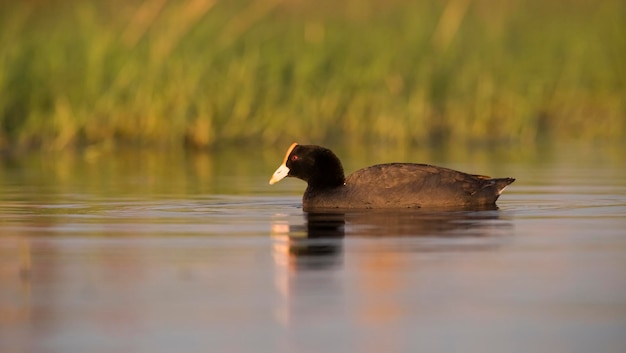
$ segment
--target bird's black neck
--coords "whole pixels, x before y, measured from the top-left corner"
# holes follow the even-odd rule
[[[336,155],[329,150],[324,150],[319,153],[316,159],[314,171],[308,179],[308,189],[325,189],[338,187],[344,185],[345,179],[343,168],[340,161]]]

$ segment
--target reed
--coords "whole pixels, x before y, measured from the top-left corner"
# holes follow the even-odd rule
[[[294,139],[305,141],[379,141],[397,144],[503,142],[532,143],[540,139],[618,140],[626,138],[626,24],[621,17],[626,6],[621,0],[514,0],[500,3],[488,0],[410,1],[334,1],[296,2],[283,0],[70,1],[0,3],[0,148],[32,147],[62,149],[70,146],[124,144],[211,146],[241,141],[268,143]]]

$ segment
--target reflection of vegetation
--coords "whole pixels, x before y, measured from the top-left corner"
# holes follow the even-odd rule
[[[34,153],[22,154],[17,159],[3,158],[0,167],[0,184],[15,186],[16,195],[6,192],[2,195],[2,200],[10,200],[14,197],[19,200],[30,199],[39,202],[49,199],[56,199],[62,194],[65,198],[82,197],[86,194],[99,196],[104,200],[111,198],[115,200],[126,197],[132,198],[137,195],[148,195],[162,198],[195,195],[204,195],[220,192],[236,193],[230,185],[218,184],[214,177],[217,172],[223,172],[228,168],[226,156],[221,154],[218,162],[208,153],[185,153],[179,150],[154,152],[146,150],[119,151],[114,152],[96,153],[78,153],[64,152],[50,153],[43,155]]]
[[[1,2],[0,9],[0,145],[62,147],[78,143],[99,143],[107,141],[209,146],[216,143],[247,139],[273,141],[288,137],[311,141],[332,140],[340,134],[351,141],[370,139],[407,143],[419,141],[534,140],[544,135],[552,138],[623,139],[626,129],[626,83],[624,1],[520,0],[497,2],[485,0],[416,1],[321,1],[297,2],[280,0],[232,1],[196,0]]]

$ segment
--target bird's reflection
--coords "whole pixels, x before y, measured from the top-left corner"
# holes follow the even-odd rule
[[[389,295],[390,290],[400,292],[405,289],[402,283],[394,281],[393,271],[419,271],[419,268],[410,268],[413,259],[421,253],[444,251],[488,251],[500,246],[503,235],[510,234],[510,223],[499,219],[501,215],[497,209],[472,209],[468,210],[368,210],[345,212],[314,212],[277,215],[272,225],[273,255],[276,266],[273,279],[281,299],[274,308],[275,317],[286,325],[293,324],[293,320],[309,311],[308,301],[301,299],[317,296],[326,300],[316,313],[323,316],[325,308],[345,307],[342,303],[346,284],[341,280],[343,271],[348,271],[356,286],[362,288],[369,298]],[[368,310],[363,316],[386,318],[397,314],[402,310],[393,306],[393,300],[386,306],[373,303],[364,307]]]
[[[326,268],[340,263],[343,249],[343,240],[345,229],[345,214],[326,212],[324,213],[304,213],[305,219],[304,224],[287,220],[277,220],[272,226],[272,234],[274,238],[274,257],[277,262],[287,266],[292,269],[315,268]]]
[[[278,264],[286,265],[292,270],[322,268],[326,268],[341,264],[343,253],[343,240],[346,235],[352,237],[389,237],[416,238],[412,249],[433,251],[432,241],[426,244],[417,238],[439,239],[444,240],[458,238],[493,239],[507,233],[511,225],[507,222],[501,222],[499,210],[495,206],[489,208],[422,210],[367,210],[344,212],[332,211],[304,213],[304,224],[301,216],[278,215],[272,226],[272,234],[274,238],[274,257]],[[435,243],[444,250],[454,247],[454,243],[448,242]],[[476,242],[475,247],[493,246],[493,242]],[[472,250],[465,245],[467,250]]]

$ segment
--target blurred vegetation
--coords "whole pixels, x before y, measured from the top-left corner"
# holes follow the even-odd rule
[[[71,146],[124,144],[209,147],[222,143],[245,141],[263,143],[300,141],[322,143],[341,139],[352,142],[377,141],[397,144],[498,142],[531,143],[541,139],[619,140],[626,138],[626,2],[619,0],[450,0],[446,1],[354,0],[339,1],[269,0],[147,0],[143,1],[113,0],[0,1],[0,149],[37,148],[60,149]]]

